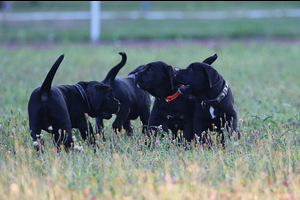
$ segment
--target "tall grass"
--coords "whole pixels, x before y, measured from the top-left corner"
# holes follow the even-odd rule
[[[84,45],[51,45],[46,47],[20,46],[18,48],[0,47],[0,78],[0,199],[208,199],[296,199],[300,197],[299,162],[299,129],[300,121],[299,104],[300,92],[298,63],[300,50],[298,42],[289,44],[266,42],[236,42],[230,43],[216,41],[211,44],[197,42],[191,43],[177,42],[165,46],[161,44],[151,44],[140,47],[127,46],[122,44],[94,46]],[[34,153],[28,125],[27,104],[31,92],[41,84],[50,68],[59,55],[65,54],[65,58],[60,67],[54,80],[54,84],[73,84],[82,80],[102,80],[110,68],[120,61],[119,51],[126,51],[129,60],[118,76],[126,77],[127,73],[141,64],[158,60],[162,60],[176,67],[184,68],[191,62],[200,61],[216,52],[220,56],[213,66],[220,72],[229,84],[233,92],[239,117],[239,127],[241,139],[226,140],[226,149],[216,144],[211,151],[194,143],[188,148],[181,146],[167,134],[156,138],[147,138],[141,133],[139,120],[133,121],[135,132],[133,137],[129,137],[122,131],[118,134],[113,134],[110,127],[113,119],[105,122],[106,141],[103,141],[101,135],[97,135],[98,149],[95,153],[80,137],[78,131],[74,130],[78,145],[83,146],[83,151],[57,154],[49,134],[43,131],[47,149],[43,155]],[[152,140],[151,146],[144,145],[146,140]],[[211,131],[211,136],[215,138],[215,133]],[[94,119],[88,119],[94,124]]]

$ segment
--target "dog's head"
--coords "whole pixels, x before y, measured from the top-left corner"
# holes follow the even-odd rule
[[[185,85],[188,85],[185,87],[189,87],[189,90],[185,90],[190,92],[195,95],[200,94],[211,88],[215,87],[215,86],[220,84],[223,80],[222,76],[211,66],[205,63],[204,63],[194,62],[196,63],[192,63],[185,69],[181,69],[176,71],[175,78],[177,81]]]
[[[174,90],[174,81],[175,69],[171,66],[161,61],[156,61],[158,62],[152,62],[147,64],[140,68],[140,72],[139,70],[135,75],[135,82],[137,86],[144,90],[148,91],[152,96],[157,97],[163,98],[164,97]]]
[[[91,105],[91,111],[92,112],[88,113],[91,117],[95,117],[100,116],[106,119],[112,118],[112,114],[113,114],[118,112],[120,108],[120,103],[115,97],[113,90],[109,85],[105,84],[95,81],[89,81],[87,85],[85,91],[87,95],[89,101]]]

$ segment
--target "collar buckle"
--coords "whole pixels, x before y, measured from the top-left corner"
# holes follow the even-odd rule
[[[214,103],[219,103],[227,96],[229,87],[228,86],[227,82],[224,79],[225,84],[221,92],[215,99],[209,100],[202,100],[201,103],[202,108],[206,108],[207,104]]]

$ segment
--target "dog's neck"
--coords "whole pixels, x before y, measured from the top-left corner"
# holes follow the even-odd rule
[[[84,84],[83,86],[81,82],[78,83],[74,85],[76,87],[84,101],[86,102],[87,108],[88,109],[87,112],[91,111],[91,105],[90,103],[87,95],[84,88],[85,88]]]
[[[166,89],[162,94],[158,94],[156,97],[158,100],[167,102],[167,103],[176,99],[182,94],[178,91],[179,85],[178,86],[176,85],[173,89],[171,88]]]
[[[226,96],[228,93],[229,87],[225,80],[223,80],[223,84],[219,84],[219,85],[212,88],[207,92],[206,91],[206,95],[203,95],[202,97],[198,98],[200,97],[196,97],[201,100],[201,105],[204,107],[208,106],[206,105],[216,104],[220,103]]]

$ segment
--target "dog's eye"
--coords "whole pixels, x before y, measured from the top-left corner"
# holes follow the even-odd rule
[[[153,69],[150,67],[148,67],[147,70],[147,72],[151,73],[152,71],[153,73]]]

